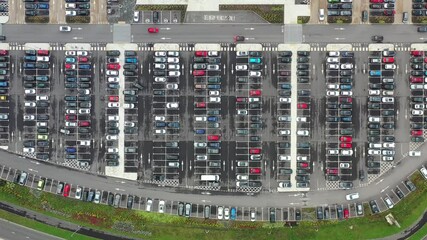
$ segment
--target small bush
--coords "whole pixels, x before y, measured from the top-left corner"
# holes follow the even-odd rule
[[[309,22],[310,18],[310,16],[298,16],[297,19],[298,24],[305,24]]]
[[[69,23],[90,23],[90,16],[66,16],[66,22]]]
[[[25,18],[25,22],[28,23],[49,23],[49,16],[26,16]]]

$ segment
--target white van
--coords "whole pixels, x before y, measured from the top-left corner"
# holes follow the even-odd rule
[[[319,21],[324,21],[325,20],[324,9],[319,9]]]
[[[219,179],[219,175],[201,175],[201,180],[204,181],[219,181],[220,177]]]

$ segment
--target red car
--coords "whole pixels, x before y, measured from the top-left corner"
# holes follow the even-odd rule
[[[425,59],[424,57],[424,62],[427,63],[427,56]]]
[[[69,195],[70,189],[70,185],[68,184],[66,184],[63,191],[63,195],[64,197],[68,197]]]
[[[422,56],[422,51],[411,51],[411,53],[409,53],[413,56],[416,57]]]
[[[220,140],[220,136],[218,135],[208,135],[207,139],[210,141],[216,141]]]
[[[350,97],[343,97],[339,99],[341,103],[352,103],[352,98]]]
[[[206,103],[204,102],[199,102],[195,103],[196,108],[206,108]]]
[[[119,70],[120,69],[120,65],[115,63],[111,63],[107,64],[107,69],[110,70]]]
[[[0,50],[0,56],[3,56],[8,55],[8,51],[6,50]]]
[[[253,174],[260,174],[261,172],[261,168],[250,168],[250,173]]]
[[[241,97],[237,97],[236,100],[236,102],[247,102],[247,98]]]
[[[252,148],[249,150],[249,154],[260,154],[261,153],[261,149],[259,148]]]
[[[260,96],[261,94],[261,90],[250,90],[249,92],[250,96]]]
[[[308,104],[306,103],[298,103],[297,106],[298,109],[307,109],[308,108]]]
[[[65,68],[68,69],[72,69],[72,64],[65,64]]]
[[[37,53],[37,55],[44,56],[48,56],[49,54],[49,50],[38,50]]]
[[[79,58],[78,56],[78,61],[81,62],[88,62],[88,58],[86,57],[80,56]]]
[[[245,39],[245,37],[240,35],[237,35],[233,37],[234,41],[237,42],[243,42]]]
[[[193,70],[193,76],[201,76],[205,75],[206,72],[203,70]]]
[[[118,102],[119,100],[119,96],[109,96],[108,100],[109,98],[109,102]]]
[[[387,16],[393,16],[394,15],[396,11],[394,10],[384,10],[384,15]]]
[[[78,127],[86,127],[90,126],[90,122],[88,121],[79,121],[78,125],[80,126]]]
[[[352,142],[352,137],[350,136],[341,136],[340,139],[341,142]]]
[[[207,57],[208,52],[206,51],[196,51],[195,54],[196,57]]]
[[[306,162],[298,162],[297,165],[299,168],[308,168],[309,166],[310,165]]]
[[[327,169],[326,173],[329,174],[337,175],[338,173],[338,169]]]
[[[410,82],[413,83],[423,83],[423,78],[421,77],[410,76]]]
[[[68,121],[76,121],[77,120],[77,116],[73,114],[69,114],[65,116],[65,119]]]
[[[149,28],[148,29],[148,33],[158,33],[159,31],[159,29],[157,28],[151,27]]]
[[[349,218],[349,211],[346,207],[344,210],[344,218],[347,219]]]
[[[352,148],[352,143],[340,143],[340,147],[343,148]]]
[[[383,59],[383,63],[394,63],[394,58],[392,57],[384,57]]]
[[[384,3],[384,0],[370,0],[371,3]]]
[[[412,136],[421,136],[423,133],[423,131],[421,130],[412,130],[411,133]]]

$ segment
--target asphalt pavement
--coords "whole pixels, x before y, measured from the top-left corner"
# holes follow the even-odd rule
[[[38,240],[55,240],[62,239],[36,230],[22,226],[6,220],[0,218],[1,225],[0,232],[2,239],[15,240],[27,239]]]

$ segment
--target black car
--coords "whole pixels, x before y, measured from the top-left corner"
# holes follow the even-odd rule
[[[375,35],[371,37],[371,40],[375,42],[380,43],[383,41],[384,37],[383,36]]]
[[[298,77],[297,80],[298,83],[308,83],[309,82],[309,78],[307,77]]]
[[[310,53],[309,51],[298,51],[297,54],[298,56],[303,57],[307,57],[311,54]]]
[[[181,216],[185,215],[184,214],[184,203],[183,202],[179,202],[177,212],[178,210],[178,215]]]
[[[370,168],[379,168],[380,166],[380,162],[374,161],[368,161],[367,163],[367,167]]]
[[[112,206],[114,202],[114,194],[110,193],[108,196],[108,200],[107,201],[108,205]]]
[[[107,51],[107,56],[112,57],[116,57],[120,56],[120,51],[116,50],[111,50]]]
[[[153,23],[158,23],[159,21],[159,19],[160,15],[159,17],[160,13],[158,11],[154,11],[153,14]]]
[[[276,209],[274,208],[270,208],[270,223],[275,223],[276,219]]]
[[[404,194],[402,192],[399,188],[396,188],[394,191],[395,193],[398,197],[400,199],[404,198]]]
[[[28,140],[23,142],[24,147],[34,147],[35,145],[35,141],[33,140]]]
[[[340,179],[338,175],[328,175],[327,178],[328,181],[339,181]]]
[[[319,220],[323,220],[324,215],[323,212],[323,207],[319,206],[318,208],[317,206],[317,212],[316,210],[317,214],[317,219]]]
[[[380,211],[375,201],[373,200],[372,199],[369,203],[373,214],[379,213]]]
[[[297,76],[308,76],[309,75],[309,71],[297,71],[296,75],[297,73]],[[341,73],[343,72],[342,70]]]
[[[295,220],[300,221],[301,219],[301,210],[300,209],[296,209],[295,212]]]
[[[308,70],[309,68],[309,64],[298,64],[297,67],[298,70]]]
[[[25,15],[28,16],[36,16],[37,14],[35,10],[25,10]]]
[[[308,63],[309,62],[309,58],[307,57],[298,57],[297,59],[297,63]]]
[[[345,189],[351,189],[353,187],[353,183],[351,182],[340,182],[339,185],[340,188]]]
[[[416,190],[416,186],[409,180],[405,180],[407,181],[404,181],[405,185],[407,186],[410,191],[412,191]]]
[[[128,195],[127,202],[127,207],[128,209],[132,209],[134,198],[132,195]]]
[[[245,37],[240,35],[236,35],[235,37],[234,35],[234,41],[237,42],[241,42],[245,41]]]
[[[250,64],[249,66],[250,70],[261,70],[262,69],[262,65],[258,64]]]
[[[280,52],[279,55],[281,57],[292,57],[292,51],[282,51],[284,52]]]

